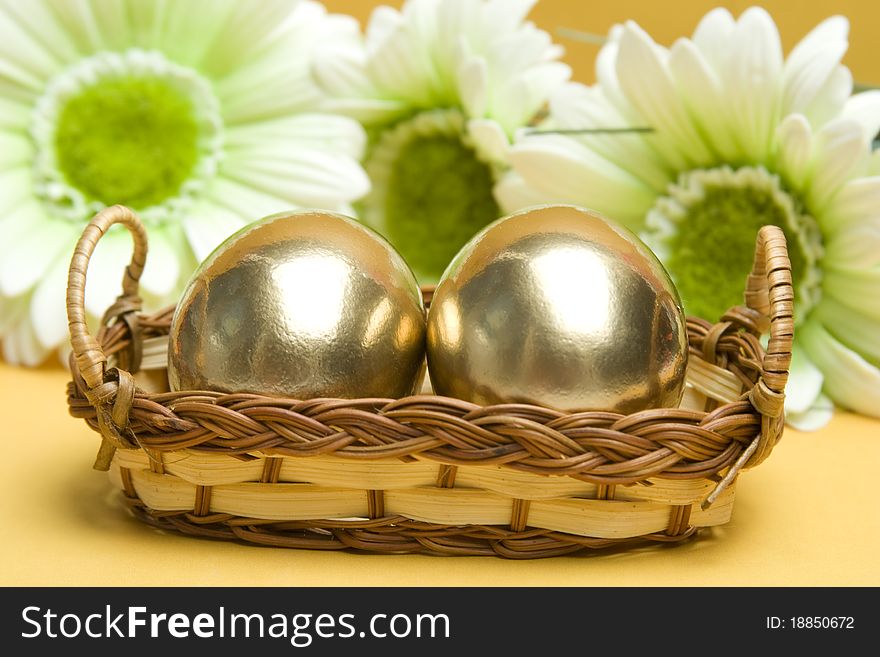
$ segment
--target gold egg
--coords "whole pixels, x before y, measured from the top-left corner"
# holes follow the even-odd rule
[[[544,206],[513,214],[489,225],[465,245],[448,267],[434,295],[428,317],[428,371],[436,393],[484,404],[511,402],[531,403],[566,411],[599,410],[627,413],[651,407],[677,407],[683,394],[687,352],[685,317],[677,290],[656,256],[631,231],[593,212],[571,206]]]
[[[249,225],[222,243],[197,269],[184,292],[172,319],[168,368],[169,382],[173,390],[208,390],[279,395],[300,399],[383,397],[397,398],[414,392],[424,375],[425,311],[417,281],[402,257],[380,236],[351,218],[321,210],[276,214]]]

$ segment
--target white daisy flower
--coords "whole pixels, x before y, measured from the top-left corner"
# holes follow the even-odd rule
[[[726,9],[713,10],[702,20],[691,39],[679,39],[670,49],[657,45],[635,22],[615,27],[598,57],[596,86],[569,85],[552,99],[546,134],[523,134],[511,150],[512,173],[496,189],[506,211],[539,202],[560,201],[591,207],[636,229],[668,267],[690,313],[712,319],[740,302],[758,228],[764,224],[780,225],[787,235],[796,287],[796,345],[786,403],[789,422],[802,428],[821,427],[830,417],[832,405],[823,393],[844,407],[877,416],[880,409],[880,155],[871,152],[871,142],[880,127],[880,92],[852,94],[852,74],[839,62],[847,48],[848,21],[840,16],[823,21],[784,58],[776,25],[763,9],[751,8],[736,21]],[[578,135],[567,131],[627,126],[652,128],[653,132]]]
[[[311,78],[307,59],[314,45],[350,29],[351,19],[328,15],[320,3],[293,0],[141,2],[137,0],[30,0],[0,0],[0,333],[6,360],[33,366],[68,340],[65,302],[66,272],[76,239],[93,214],[106,205],[124,203],[139,212],[149,231],[150,251],[141,286],[147,309],[174,302],[195,265],[228,235],[250,221],[270,213],[300,206],[350,210],[350,203],[367,192],[370,184],[358,162],[367,139],[356,121],[320,113],[321,94]],[[132,247],[125,231],[112,231],[98,248],[89,271],[86,308],[99,317],[120,292],[120,281]]]
[[[557,61],[563,52],[546,33],[524,19],[537,0],[407,0],[400,11],[382,5],[373,12],[363,38],[356,30],[336,42],[331,42],[315,57],[314,76],[331,98],[328,107],[359,119],[370,129],[372,141],[365,164],[374,189],[359,207],[363,220],[383,234],[400,250],[422,282],[435,281],[461,246],[480,229],[501,214],[491,189],[503,168],[510,137],[517,129],[530,123],[544,107],[551,92],[570,78],[570,67]]]

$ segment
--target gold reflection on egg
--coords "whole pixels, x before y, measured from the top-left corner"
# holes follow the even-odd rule
[[[562,410],[602,410],[629,413],[648,407],[677,407],[683,394],[687,352],[685,319],[678,293],[656,256],[630,231],[590,211],[570,206],[545,206],[521,212],[493,223],[469,242],[449,265],[434,295],[428,319],[428,368],[436,393],[484,404],[511,402],[533,403]]]
[[[329,212],[305,211],[274,215],[254,223],[228,239],[203,262],[190,281],[175,312],[171,327],[168,375],[172,390],[211,390],[281,395],[301,399],[320,398],[402,397],[418,389],[424,374],[425,311],[417,281],[404,261],[384,239],[351,218]]]

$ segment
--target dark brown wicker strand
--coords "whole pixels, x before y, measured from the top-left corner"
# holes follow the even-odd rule
[[[131,509],[141,520],[162,529],[177,531],[204,538],[234,539],[265,546],[329,550],[353,549],[377,553],[394,554],[422,553],[435,555],[486,556],[501,556],[514,559],[542,558],[570,554],[584,550],[635,545],[646,542],[671,543],[686,540],[694,534],[694,528],[688,528],[677,534],[663,532],[630,538],[616,539],[584,537],[547,530],[526,529],[521,531],[497,526],[468,525],[462,526],[440,526],[410,520],[401,516],[392,516],[373,519],[369,525],[361,526],[355,522],[342,523],[320,519],[295,522],[275,522],[218,514],[211,522],[184,512],[167,513],[151,511],[140,500],[127,498]]]

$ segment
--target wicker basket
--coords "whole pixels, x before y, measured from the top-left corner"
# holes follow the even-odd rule
[[[758,234],[754,265],[746,283],[745,305],[730,309],[717,324],[691,317],[687,324],[690,352],[686,398],[680,408],[656,409],[625,415],[603,412],[564,413],[523,403],[485,406],[427,394],[400,399],[304,400],[202,391],[167,392],[163,356],[173,308],[153,315],[139,314],[138,282],[147,252],[146,232],[132,211],[118,205],[100,212],[84,231],[71,261],[67,297],[72,345],[68,408],[103,436],[95,468],[106,470],[136,516],[154,525],[195,535],[282,547],[360,550],[377,553],[423,553],[531,558],[552,556],[637,541],[675,542],[693,536],[698,528],[724,524],[731,517],[737,473],[763,462],[783,434],[783,403],[793,336],[791,271],[783,231],[768,225]],[[134,236],[134,256],[124,275],[122,295],[108,311],[96,340],[88,332],[83,304],[87,265],[98,240],[115,223],[123,223]],[[766,354],[758,337],[770,329]]]

